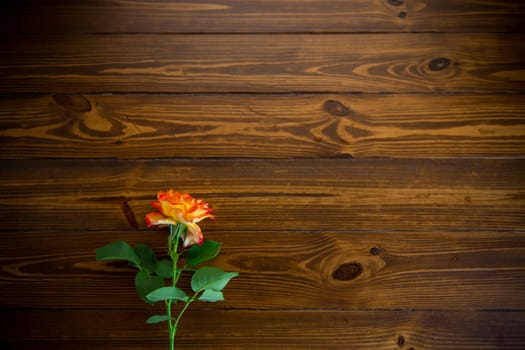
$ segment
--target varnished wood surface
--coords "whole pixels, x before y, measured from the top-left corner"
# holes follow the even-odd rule
[[[430,312],[403,310],[383,311],[327,311],[319,310],[290,311],[215,310],[211,312],[192,310],[182,322],[176,349],[328,349],[435,349],[437,343],[439,349],[522,349],[525,345],[525,336],[522,331],[525,326],[523,311],[507,312],[502,311],[486,312]],[[144,326],[144,320],[151,315],[151,307],[142,310],[120,310],[109,313],[99,310],[23,310],[15,312],[11,310],[2,310],[3,317],[0,323],[7,334],[0,344],[6,349],[32,348],[31,338],[39,339],[39,349],[167,349],[164,326]]]
[[[319,231],[218,231],[206,230],[206,237],[223,243],[221,254],[212,264],[228,271],[238,271],[241,275],[231,282],[225,293],[225,301],[213,304],[205,303],[192,303],[192,309],[283,310],[320,309],[354,310],[395,309],[445,310],[522,310],[525,296],[525,230],[509,232],[482,231],[478,233],[450,231],[392,232]],[[0,246],[13,246],[5,250],[0,260],[0,304],[15,308],[75,309],[79,308],[114,309],[138,309],[145,308],[133,288],[134,271],[124,263],[111,262],[99,263],[92,260],[96,248],[115,240],[126,240],[133,244],[149,244],[163,257],[167,256],[165,251],[167,232],[151,229],[143,232],[117,231],[79,231],[20,233],[11,232],[0,234]],[[183,278],[182,285],[189,290],[187,280]],[[160,304],[152,310],[162,309]],[[63,248],[66,241],[68,249]]]
[[[3,158],[151,158],[275,158],[388,157],[399,158],[428,157],[519,156],[525,154],[525,95],[322,95],[255,95],[251,94],[233,95],[69,95],[58,94],[41,96],[7,95],[0,97],[0,153]]]
[[[394,92],[419,92],[424,93],[465,92],[524,92],[525,47],[515,44],[525,40],[524,34],[440,34],[427,34],[251,35],[86,35],[82,36],[62,35],[43,37],[12,35],[6,36],[0,44],[1,56],[0,93],[21,92],[60,93],[117,92],[242,92],[275,93],[298,92],[364,92],[371,93]]]
[[[4,33],[187,33],[248,33],[259,32],[290,33],[313,32],[432,32],[504,32],[521,31],[525,9],[523,2],[519,0],[487,0],[483,1],[431,0],[313,0],[309,1],[293,0],[234,0],[150,1],[92,1],[48,0],[45,5],[38,1],[4,0],[0,6],[0,31]]]
[[[399,0],[168,0],[26,1],[4,1],[0,5],[0,328],[0,349],[168,349],[165,325],[145,326],[145,319],[163,308],[146,305],[135,296],[132,270],[123,262],[95,262],[94,249],[116,239],[150,244],[162,255],[166,232],[146,228],[143,220],[157,191],[173,187],[210,202],[218,219],[201,223],[206,236],[225,244],[214,265],[241,272],[225,290],[226,301],[211,305],[197,304],[186,314],[179,332],[179,349],[525,349],[525,105],[525,37],[523,29],[524,2],[516,0],[455,1]]]
[[[263,227],[269,230],[375,230],[458,229],[462,230],[495,229],[524,229],[525,159],[450,159],[394,160],[386,159],[364,160],[341,159],[329,160],[222,160],[161,160],[137,161],[97,160],[87,161],[47,160],[4,160],[0,172],[0,200],[2,231],[46,230],[50,228],[69,230],[112,230],[144,227],[144,215],[151,210],[150,204],[159,189],[175,187],[212,203],[216,214],[222,219],[206,224],[210,228],[224,230],[259,230]]]

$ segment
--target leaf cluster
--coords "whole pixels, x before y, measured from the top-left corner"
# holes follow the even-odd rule
[[[96,250],[96,260],[124,260],[139,270],[135,277],[135,285],[137,293],[144,302],[152,303],[159,301],[178,300],[186,302],[193,301],[198,295],[198,300],[212,302],[224,300],[222,290],[232,278],[238,276],[237,272],[227,272],[215,267],[203,267],[195,269],[200,264],[216,257],[220,253],[221,243],[210,240],[206,240],[201,246],[195,244],[187,251],[185,265],[179,269],[173,262],[171,258],[165,259],[159,259],[151,247],[144,245],[137,245],[133,248],[126,241],[117,241],[106,245]],[[191,298],[181,289],[168,282],[175,277],[174,276],[184,271],[192,273],[191,287],[195,295]],[[168,320],[167,315],[156,315],[149,319],[148,323],[162,322]]]

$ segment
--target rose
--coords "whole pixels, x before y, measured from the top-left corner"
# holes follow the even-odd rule
[[[135,285],[138,295],[147,303],[164,302],[166,309],[165,314],[153,315],[146,320],[147,324],[168,323],[170,350],[174,350],[176,333],[181,318],[191,303],[198,300],[205,302],[217,302],[225,299],[222,291],[233,277],[239,276],[237,272],[228,272],[216,267],[208,266],[202,266],[202,263],[213,259],[220,253],[221,243],[210,240],[204,241],[202,232],[197,223],[206,218],[214,218],[207,203],[201,200],[194,199],[190,194],[180,193],[171,189],[165,192],[158,192],[157,200],[151,203],[159,211],[146,214],[146,222],[149,226],[156,225],[169,225],[170,233],[167,238],[168,259],[158,259],[154,250],[147,245],[137,244],[134,248],[124,241],[118,241],[110,243],[96,250],[96,260],[127,260],[130,264],[138,269],[135,278]],[[183,273],[191,276],[191,294],[176,286]],[[172,306],[177,304],[178,315],[172,310]],[[180,241],[184,241],[184,247],[179,246]],[[185,303],[180,307],[177,303]],[[185,259],[179,259],[183,254]],[[192,248],[186,249],[187,245]]]
[[[205,241],[201,230],[197,223],[207,218],[215,219],[211,212],[212,210],[207,203],[199,199],[195,199],[190,195],[186,193],[181,193],[171,189],[165,192],[161,191],[157,194],[158,201],[153,201],[152,204],[159,212],[152,212],[146,215],[145,219],[148,226],[159,225],[174,225],[178,223],[183,224],[186,228],[181,237],[185,248],[194,244],[201,245]]]

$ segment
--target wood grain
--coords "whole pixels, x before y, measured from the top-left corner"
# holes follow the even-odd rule
[[[145,326],[147,317],[164,312],[162,305],[148,306],[134,294],[133,271],[125,262],[96,262],[94,249],[117,239],[151,244],[162,256],[167,232],[145,227],[144,219],[158,190],[174,187],[210,202],[218,219],[201,222],[207,238],[223,242],[222,252],[213,265],[241,273],[226,289],[224,303],[192,305],[179,330],[179,349],[377,349],[381,350],[462,349],[525,349],[525,130],[525,2],[518,0],[201,0],[21,1],[7,0],[0,3],[0,285],[0,349],[167,349],[166,325]],[[189,279],[180,280],[188,289]]]
[[[109,160],[68,161],[64,160],[22,160],[2,161],[0,172],[0,202],[2,226],[0,230],[47,230],[51,228],[62,230],[106,230],[144,227],[143,219],[157,191],[174,187],[211,203],[220,219],[206,224],[211,228],[219,230],[260,230],[262,226],[269,230],[342,230],[489,229],[524,229],[525,160],[521,159],[451,159],[393,160],[383,159],[367,160],[335,159],[331,160],[213,160],[206,161],[176,160],[125,161]]]
[[[190,310],[184,317],[179,333],[177,347],[187,349],[327,349],[327,344],[334,349],[435,349],[437,344],[440,349],[520,349],[525,346],[525,336],[522,331],[525,325],[523,312],[461,312],[361,311],[309,310],[299,311],[272,311],[228,310],[206,311]],[[134,311],[122,310],[109,313],[101,310],[2,310],[2,349],[18,349],[31,347],[36,341],[41,349],[167,349],[164,325],[146,326],[143,321],[151,314],[149,310]]]
[[[436,231],[412,232],[370,232],[240,231],[230,232],[206,231],[206,237],[223,243],[221,254],[212,264],[228,271],[240,271],[240,276],[233,280],[225,291],[225,301],[213,304],[197,303],[192,305],[192,309],[320,309],[354,310],[359,309],[490,310],[508,309],[523,310],[525,299],[525,231],[483,232],[458,232]],[[96,262],[94,256],[95,249],[115,240],[125,240],[132,244],[147,244],[155,248],[159,257],[167,257],[165,252],[167,231],[157,232],[153,229],[147,232],[71,232],[1,233],[0,239],[3,255],[0,259],[0,305],[12,307],[58,308],[141,309],[144,304],[135,293],[133,283],[135,272],[124,262]],[[160,312],[164,306],[157,304],[150,312]],[[189,281],[183,278],[182,285],[189,290]]]
[[[221,0],[217,1],[197,0],[183,2],[175,1],[105,1],[75,2],[64,0],[46,1],[45,7],[39,1],[24,1],[4,0],[0,6],[0,32],[7,33],[206,33],[262,33],[341,32],[418,32],[422,31],[449,32],[488,32],[521,31],[525,9],[523,2],[519,0],[459,1],[449,0],[433,1],[371,0]]]
[[[2,158],[171,158],[327,158],[345,155],[356,158],[375,157],[409,158],[426,157],[525,156],[525,99],[522,95],[253,95],[57,95],[38,96],[0,95],[0,153]]]
[[[524,92],[525,46],[515,44],[525,40],[524,34],[364,34],[360,35],[111,35],[100,36],[92,35],[79,36],[65,35],[43,38],[39,36],[5,36],[0,45],[3,54],[0,58],[0,92],[77,93],[102,92],[211,92],[215,93],[234,92],[282,93],[291,92],[367,92],[371,93],[432,92]]]

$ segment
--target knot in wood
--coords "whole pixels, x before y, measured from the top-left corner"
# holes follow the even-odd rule
[[[372,249],[371,247],[370,253],[375,256],[379,255],[381,253],[381,249],[377,247],[373,247]]]
[[[388,3],[393,6],[400,6],[404,4],[403,0],[387,0]]]
[[[337,280],[343,281],[352,280],[359,276],[362,272],[363,268],[361,264],[357,262],[352,262],[350,263],[346,263],[341,265],[333,272],[332,277]]]
[[[338,154],[332,157],[332,158],[337,159],[352,159],[354,158],[351,154],[347,153],[341,153],[339,154]]]
[[[399,336],[398,337],[397,344],[399,347],[403,347],[405,343],[405,338],[401,335]]]
[[[344,116],[348,116],[350,113],[350,109],[339,101],[331,100],[329,100],[325,102],[324,106],[324,110],[332,115],[340,117]]]
[[[429,69],[433,71],[440,71],[446,69],[451,63],[450,59],[444,57],[441,57],[434,59],[429,62]]]
[[[92,108],[91,104],[88,99],[81,95],[59,94],[55,94],[53,98],[57,104],[62,106],[72,111],[77,112],[89,112]]]

